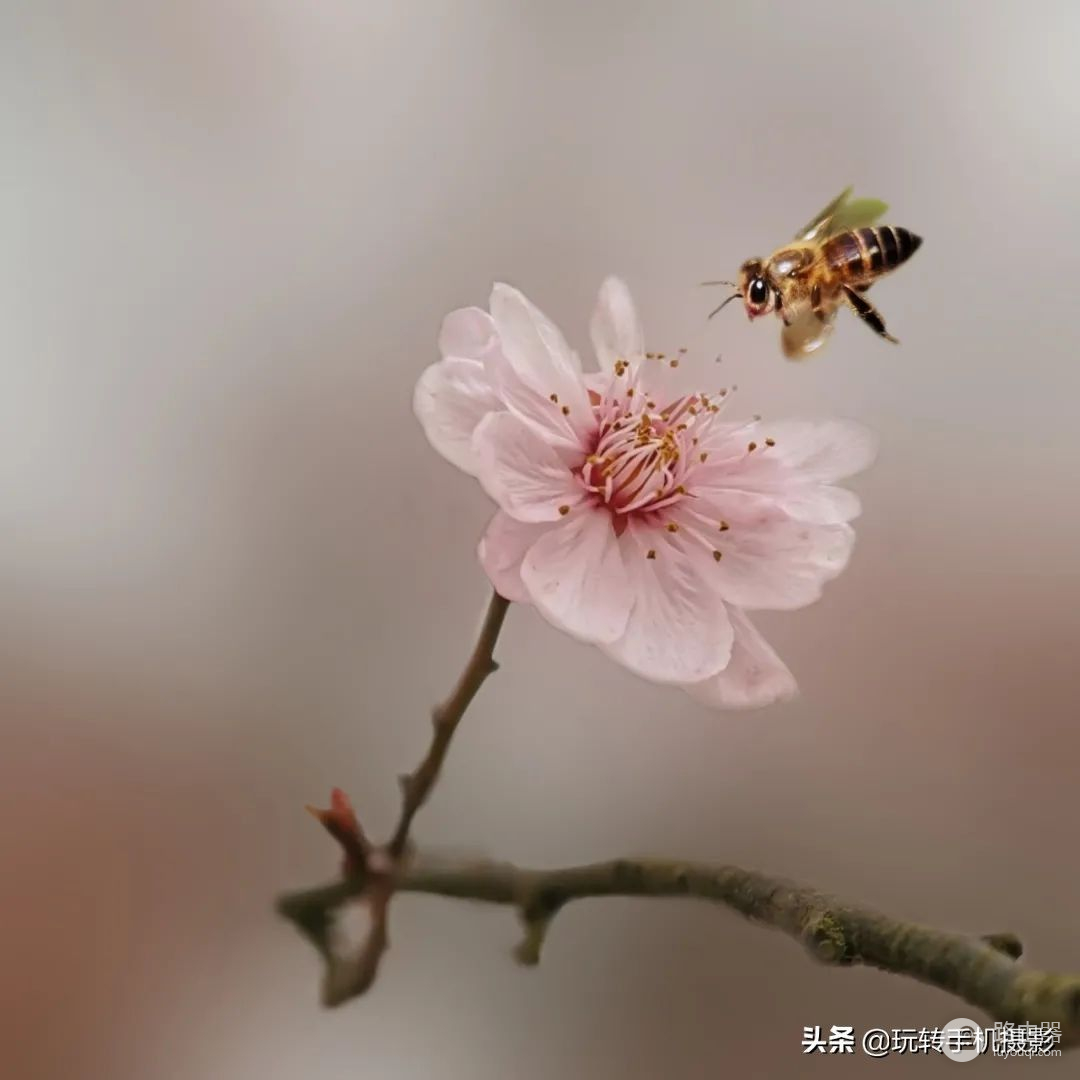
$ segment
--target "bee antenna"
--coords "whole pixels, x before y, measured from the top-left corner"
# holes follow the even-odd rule
[[[736,292],[727,298],[715,309],[709,314],[708,319],[711,319],[718,314],[733,300],[741,298],[741,292]]]
[[[735,289],[739,288],[735,282],[723,280],[718,280],[716,281],[707,281],[699,283],[699,287],[712,287],[720,285],[726,286]]]

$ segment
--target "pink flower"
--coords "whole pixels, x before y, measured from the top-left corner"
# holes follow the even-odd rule
[[[426,370],[417,384],[414,407],[430,442],[445,458],[477,478],[499,508],[480,543],[480,560],[495,588],[509,600],[533,604],[556,627],[599,648],[640,677],[678,685],[715,708],[756,707],[793,696],[797,687],[789,670],[751,624],[747,609],[791,610],[812,603],[847,563],[855,537],[848,522],[860,513],[857,496],[833,483],[866,468],[875,453],[871,433],[849,421],[727,422],[723,418],[727,392],[685,394],[670,389],[678,359],[644,353],[642,330],[628,290],[619,279],[606,280],[590,328],[601,371],[586,374],[557,327],[517,290],[498,283],[491,294],[490,313],[471,307],[447,315],[439,339],[443,359]]]

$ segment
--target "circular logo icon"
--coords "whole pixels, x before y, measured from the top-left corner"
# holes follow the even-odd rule
[[[942,1053],[949,1060],[960,1062],[969,1062],[978,1057],[983,1048],[985,1037],[982,1029],[975,1021],[961,1017],[948,1022],[942,1029]]]

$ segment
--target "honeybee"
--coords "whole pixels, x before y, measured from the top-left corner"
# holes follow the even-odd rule
[[[794,242],[779,249],[767,259],[754,258],[742,263],[738,283],[723,281],[703,283],[707,285],[725,284],[737,290],[709,315],[710,320],[734,299],[742,299],[750,321],[772,311],[784,322],[780,343],[788,359],[801,359],[821,347],[832,333],[837,311],[846,303],[876,334],[893,343],[899,342],[888,332],[880,312],[864,297],[866,292],[879,278],[907,261],[921,245],[922,239],[903,227],[875,224],[889,207],[877,199],[851,199],[852,187],[848,187],[796,234]]]

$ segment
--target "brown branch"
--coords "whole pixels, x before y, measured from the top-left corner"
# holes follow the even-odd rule
[[[948,932],[904,921],[791,882],[735,867],[657,859],[623,859],[557,870],[525,870],[508,863],[429,857],[416,857],[399,873],[394,889],[516,907],[524,923],[526,935],[515,953],[522,964],[536,964],[551,921],[564,905],[575,900],[604,897],[693,897],[727,906],[754,922],[782,931],[802,943],[816,960],[831,965],[866,965],[933,985],[983,1010],[996,1020],[1018,1023],[1059,1022],[1063,1047],[1080,1043],[1080,976],[1028,970],[1019,962],[1020,942],[1011,934],[976,936]],[[284,896],[277,908],[311,938],[311,925],[331,926],[336,909],[370,890],[369,876],[360,872],[335,883]],[[313,940],[325,957],[325,946]]]
[[[362,901],[369,909],[368,931],[358,947],[350,951],[340,938],[331,906],[304,904],[293,906],[286,900],[279,906],[317,950],[324,961],[322,1001],[332,1007],[366,992],[375,980],[381,959],[389,946],[389,905],[408,860],[410,826],[436,784],[456,727],[485,679],[497,670],[493,653],[510,601],[493,592],[476,644],[450,696],[433,710],[433,736],[426,755],[414,772],[401,776],[402,808],[392,840],[383,847],[369,842],[344,791],[333,789],[330,809],[307,808],[343,849],[342,883],[348,886],[342,898]],[[350,887],[362,881],[360,888]]]
[[[486,678],[498,669],[493,653],[510,601],[493,592],[480,632],[472,653],[451,695],[432,712],[433,736],[426,756],[414,771],[399,778],[403,800],[399,821],[387,850],[394,859],[400,859],[407,849],[410,826],[416,814],[426,801],[438,778],[452,738],[462,717]]]
[[[312,811],[345,851],[341,880],[282,897],[277,907],[314,946],[324,960],[323,1002],[332,1007],[365,992],[373,983],[388,943],[388,904],[397,890],[514,906],[523,920],[526,933],[515,954],[522,964],[537,964],[549,925],[564,905],[574,900],[603,897],[693,897],[727,906],[754,922],[780,930],[802,943],[816,960],[833,965],[863,964],[930,984],[984,1010],[994,1019],[1019,1023],[1059,1022],[1064,1046],[1080,1044],[1080,976],[1026,970],[1019,962],[1021,943],[1011,934],[976,936],[951,933],[903,921],[790,882],[739,868],[653,859],[626,859],[556,870],[528,870],[506,863],[416,857],[409,851],[411,823],[435,786],[457,725],[487,676],[496,670],[493,651],[509,605],[497,593],[492,597],[475,647],[450,697],[434,710],[432,741],[418,768],[401,778],[403,802],[397,826],[388,846],[375,846],[367,839],[345,794],[335,790],[328,811]],[[350,901],[367,904],[371,920],[365,940],[351,954],[338,938],[337,911]]]

